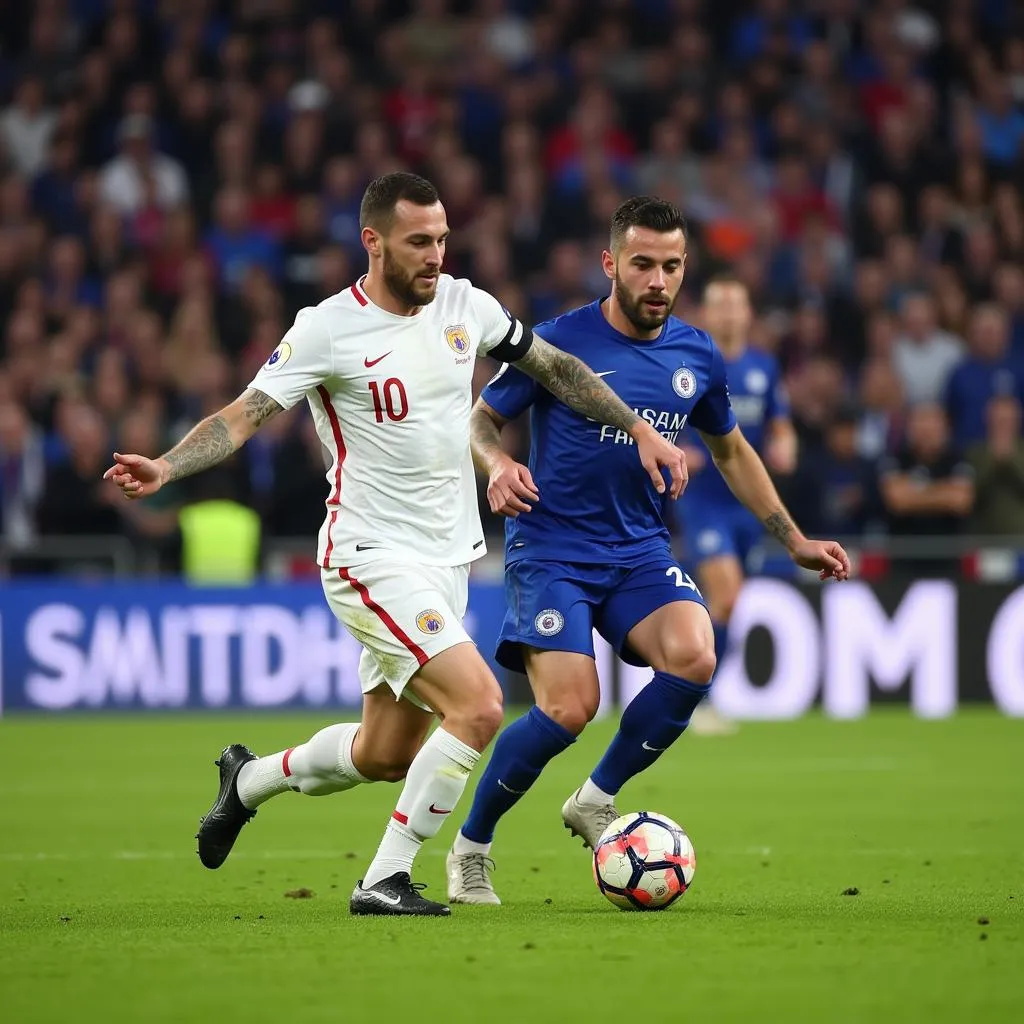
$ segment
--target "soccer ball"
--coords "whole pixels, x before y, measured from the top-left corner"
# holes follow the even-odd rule
[[[658,910],[667,908],[685,892],[692,882],[696,865],[695,853],[689,838],[680,825],[662,814],[642,811],[622,815],[609,825],[595,846],[593,864],[595,880],[599,889],[611,903],[623,910]]]

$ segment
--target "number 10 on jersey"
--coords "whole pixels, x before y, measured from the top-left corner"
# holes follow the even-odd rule
[[[409,410],[407,396],[403,383],[397,378],[392,377],[385,380],[382,385],[377,381],[369,381],[368,386],[372,395],[376,422],[380,423],[384,422],[385,416],[392,421],[397,422],[402,421],[407,415]]]

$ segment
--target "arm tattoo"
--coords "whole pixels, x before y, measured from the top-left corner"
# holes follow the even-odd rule
[[[767,516],[763,521],[766,528],[782,545],[789,547],[790,539],[795,527],[791,519],[783,509],[779,508]]]
[[[234,403],[225,410],[206,418],[194,427],[181,442],[163,456],[170,467],[169,482],[200,472],[219,463],[231,455],[256,429],[282,411],[282,407],[274,400],[259,390],[250,388]],[[246,427],[243,437],[239,439],[233,436],[231,424],[223,413],[227,412],[237,416],[238,410],[244,418]]]
[[[484,408],[476,407],[472,410],[470,423],[471,449],[475,465],[480,471],[489,473],[493,459],[504,452],[501,443],[501,428]]]
[[[249,388],[242,394],[243,410],[245,417],[255,429],[282,411],[282,407],[273,399],[257,389]]]
[[[168,482],[200,472],[221,462],[233,453],[235,448],[227,422],[221,414],[215,414],[199,423],[172,449],[164,457],[171,469]]]
[[[579,359],[556,348],[535,335],[533,344],[527,354],[514,365],[532,377],[563,402],[576,411],[601,423],[617,427],[628,432],[641,418],[630,408],[595,374]]]

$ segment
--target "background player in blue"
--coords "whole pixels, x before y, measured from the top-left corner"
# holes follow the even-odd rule
[[[477,465],[489,472],[488,500],[492,510],[510,516],[506,533],[506,589],[508,608],[496,656],[504,666],[528,672],[537,705],[503,732],[477,788],[471,813],[457,836],[447,862],[449,900],[464,903],[499,903],[490,881],[490,846],[497,820],[529,789],[547,762],[569,746],[598,709],[599,691],[592,641],[595,626],[625,660],[653,667],[654,677],[623,713],[618,733],[590,777],[562,808],[564,824],[591,846],[617,813],[613,799],[626,781],[649,766],[680,736],[707,690],[716,665],[711,621],[695,584],[673,558],[665,522],[666,499],[656,491],[627,433],[580,416],[547,395],[515,368],[505,367],[483,392],[471,419],[472,448]],[[612,284],[610,296],[540,325],[534,334],[583,359],[644,419],[673,441],[688,419],[703,433],[719,467],[739,497],[787,544],[796,562],[844,580],[850,563],[838,543],[808,541],[791,522],[758,456],[737,428],[729,402],[723,359],[706,333],[669,316],[683,281],[686,226],[677,208],[661,200],[640,196],[627,201],[613,214],[610,248],[601,259]],[[532,442],[529,468],[515,463],[501,448],[501,426],[531,407]]]
[[[699,586],[707,602],[714,628],[716,657],[721,664],[728,650],[728,623],[743,582],[749,554],[764,534],[762,523],[736,496],[712,463],[712,456],[695,431],[687,430],[682,438],[690,477],[685,501],[678,510],[684,533],[687,561],[696,565]],[[796,466],[796,439],[775,358],[748,345],[753,314],[746,286],[737,279],[723,276],[712,280],[704,287],[702,321],[723,355],[733,412],[744,436],[774,473],[791,474]],[[692,724],[696,732],[724,731],[728,725],[706,704],[695,713]]]

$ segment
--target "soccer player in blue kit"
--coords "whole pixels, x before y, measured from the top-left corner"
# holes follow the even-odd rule
[[[590,847],[618,814],[613,801],[623,783],[650,766],[682,733],[708,690],[716,664],[711,620],[696,585],[673,557],[665,522],[666,500],[656,492],[627,433],[580,416],[535,386],[528,376],[507,365],[484,390],[470,420],[475,463],[489,473],[488,498],[492,511],[506,515],[506,590],[508,606],[496,657],[505,667],[527,671],[537,704],[501,734],[446,862],[450,902],[499,904],[491,882],[490,848],[496,823],[532,785],[548,762],[572,744],[599,708],[599,691],[592,637],[595,626],[626,661],[653,667],[654,677],[622,714],[619,730],[595,770],[562,807],[563,822]],[[583,359],[639,415],[671,440],[690,421],[702,434],[730,487],[788,548],[796,563],[840,580],[849,574],[849,560],[839,544],[805,539],[786,512],[761,461],[737,427],[730,405],[723,358],[707,334],[670,316],[684,276],[686,224],[676,206],[658,199],[638,196],[623,203],[612,217],[610,248],[603,253],[603,269],[613,285],[608,297],[539,325],[534,334]],[[530,468],[516,463],[501,449],[501,426],[532,406]]]
[[[765,533],[761,520],[735,496],[722,474],[715,470],[707,447],[687,429],[682,438],[690,476],[685,499],[677,512],[685,537],[687,561],[696,565],[697,580],[711,615],[715,637],[715,654],[720,665],[728,650],[728,623],[740,591],[750,552]],[[792,474],[796,463],[796,439],[776,360],[769,354],[749,346],[748,341],[753,316],[748,291],[743,282],[725,275],[708,281],[703,294],[702,322],[723,355],[733,412],[745,438],[774,473]],[[691,725],[695,732],[721,732],[729,727],[708,703],[696,710]]]

